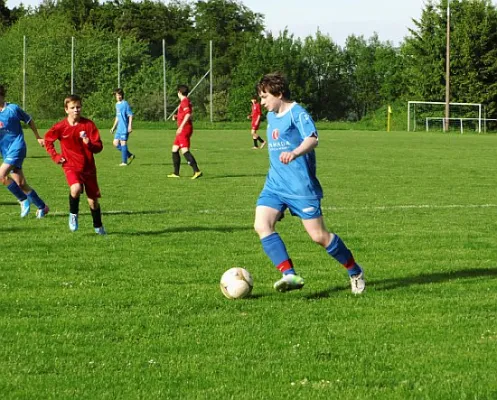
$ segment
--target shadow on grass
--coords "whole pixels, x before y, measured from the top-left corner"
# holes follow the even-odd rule
[[[50,155],[46,154],[48,155],[40,155],[28,156],[25,158],[32,159],[45,159],[50,158]]]
[[[108,235],[125,236],[151,236],[172,233],[199,232],[208,231],[214,232],[233,233],[239,231],[244,231],[254,229],[250,226],[245,227],[223,226],[214,227],[212,226],[180,226],[176,227],[172,227],[159,230],[148,231],[128,232],[118,232],[116,231],[108,232]]]
[[[468,279],[484,277],[497,278],[497,267],[495,268],[476,268],[460,270],[456,271],[429,273],[412,276],[370,281],[366,280],[367,290],[374,290],[378,291],[393,290],[398,288],[418,285],[442,283],[458,279]],[[346,290],[350,290],[350,286],[335,286],[306,296],[304,297],[311,300],[330,297],[334,293]]]
[[[19,203],[15,201],[10,201],[12,202],[0,202],[0,206],[19,206]]]

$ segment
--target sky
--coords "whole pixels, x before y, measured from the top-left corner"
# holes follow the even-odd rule
[[[277,36],[279,32],[287,28],[290,33],[297,37],[314,36],[318,30],[323,34],[329,35],[333,41],[339,45],[343,46],[347,37],[353,34],[357,36],[363,35],[366,39],[377,33],[381,41],[391,41],[394,45],[398,45],[409,34],[408,29],[414,27],[412,19],[419,19],[426,0],[278,0],[240,0],[243,4],[253,11],[264,15],[266,30],[271,32]],[[7,7],[12,8],[22,3],[26,6],[38,6],[42,0],[6,0]],[[166,4],[168,0],[163,0]]]

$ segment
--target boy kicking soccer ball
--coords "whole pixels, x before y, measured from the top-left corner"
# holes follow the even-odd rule
[[[352,293],[359,294],[365,290],[365,282],[362,268],[356,263],[351,252],[339,237],[326,229],[321,210],[322,188],[316,176],[316,159],[314,150],[318,143],[318,132],[312,119],[305,109],[297,103],[290,100],[290,91],[286,79],[278,72],[263,77],[256,87],[262,104],[268,111],[268,119],[267,138],[269,151],[270,165],[265,185],[257,201],[254,227],[260,238],[263,249],[274,265],[284,276],[273,285],[276,290],[283,292],[302,288],[304,284],[303,278],[297,274],[282,239],[275,230],[275,225],[281,218],[285,210],[289,209],[291,214],[299,217],[312,240],[326,249],[327,253],[345,267],[350,278]]]

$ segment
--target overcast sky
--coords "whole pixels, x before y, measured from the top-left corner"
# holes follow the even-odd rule
[[[328,34],[336,44],[343,45],[347,37],[352,34],[359,35],[368,38],[377,32],[381,41],[391,41],[395,45],[399,44],[408,33],[408,28],[413,26],[412,19],[419,19],[426,0],[278,0],[242,0],[241,2],[253,11],[264,15],[266,28],[276,34],[287,27],[289,32],[298,37],[304,37],[315,34],[318,29],[324,34]],[[17,6],[22,2],[25,6],[37,6],[42,0],[7,0],[6,4],[10,8]],[[162,0],[167,4],[168,0]]]

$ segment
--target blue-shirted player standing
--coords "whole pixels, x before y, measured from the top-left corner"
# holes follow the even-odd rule
[[[5,102],[6,90],[4,86],[0,84],[0,149],[3,161],[0,167],[0,180],[7,188],[18,200],[21,206],[21,217],[27,216],[30,210],[30,204],[34,204],[37,208],[36,214],[37,218],[42,218],[49,212],[49,208],[33,189],[28,185],[22,169],[22,165],[27,153],[27,149],[21,124],[21,121],[29,125],[35,136],[40,146],[44,147],[44,140],[39,134],[36,126],[32,118],[16,104]]]
[[[270,163],[265,185],[257,201],[254,227],[260,238],[264,250],[275,266],[284,276],[273,285],[276,290],[283,292],[302,288],[304,284],[303,278],[297,274],[282,239],[275,230],[276,223],[282,218],[284,211],[288,208],[291,214],[299,217],[312,240],[325,248],[327,252],[347,269],[350,279],[353,294],[360,294],[366,289],[363,271],[355,261],[351,252],[339,237],[326,229],[323,219],[321,208],[322,188],[316,176],[316,159],[314,150],[318,143],[318,133],[312,118],[302,106],[290,100],[290,90],[285,77],[279,73],[264,75],[256,87],[262,104],[268,111],[267,141]]]
[[[122,160],[120,166],[127,166],[135,159],[135,155],[128,151],[128,142],[129,136],[133,130],[132,127],[133,113],[129,104],[124,98],[124,90],[118,87],[114,92],[116,100],[116,117],[113,126],[110,131],[115,134],[113,144],[121,153]]]

